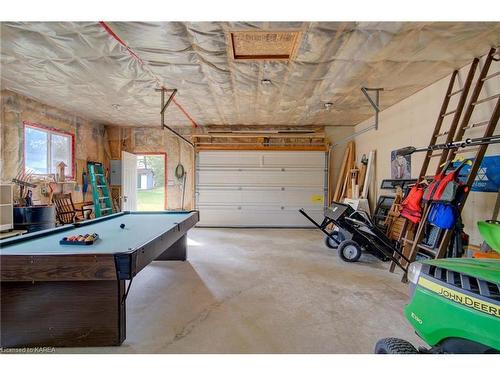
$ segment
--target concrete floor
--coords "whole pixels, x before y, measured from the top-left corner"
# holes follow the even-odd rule
[[[369,255],[363,255],[359,263],[351,264],[341,261],[336,252],[325,247],[322,234],[318,230],[248,229],[197,229],[189,231],[188,262],[153,262],[134,279],[127,301],[127,338],[121,347],[57,349],[57,353],[372,353],[377,339],[392,336],[404,338],[418,344],[415,334],[403,316],[402,309],[407,300],[407,286],[399,282],[401,274],[392,274],[387,271],[389,263],[384,263]]]

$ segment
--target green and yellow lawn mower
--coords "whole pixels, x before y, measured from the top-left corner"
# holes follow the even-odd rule
[[[410,342],[397,338],[385,338],[377,342],[374,353],[381,354],[441,353],[472,353],[476,354],[493,353],[500,353],[500,259],[492,259],[452,258],[421,261],[412,263],[408,270],[411,300],[404,310],[404,314],[415,330],[416,334],[424,340],[430,347],[416,349]],[[500,223],[491,221],[487,225],[481,224],[481,232],[489,246],[498,252],[498,245],[500,241]],[[485,226],[488,233],[484,235]]]

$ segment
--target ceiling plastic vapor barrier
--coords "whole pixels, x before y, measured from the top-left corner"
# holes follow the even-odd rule
[[[166,111],[165,124],[174,127],[192,129],[194,125],[260,125],[283,126],[316,125],[355,125],[373,115],[373,110],[361,91],[360,87],[381,87],[380,108],[385,108],[407,97],[470,62],[473,57],[486,53],[491,46],[500,44],[500,23],[308,22],[266,22],[258,23],[220,22],[54,22],[1,23],[1,89],[10,89],[48,104],[77,113],[102,123],[126,126],[160,126],[160,93],[154,90],[162,87],[179,91]],[[328,102],[333,104],[328,111],[323,104]]]

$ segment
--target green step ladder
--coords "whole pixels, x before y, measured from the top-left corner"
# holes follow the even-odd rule
[[[96,218],[108,215],[113,213],[112,206],[112,201],[110,195],[109,188],[105,177],[104,168],[102,164],[97,162],[89,162],[87,164],[90,177],[90,182],[92,187],[92,191],[94,207],[95,216]]]

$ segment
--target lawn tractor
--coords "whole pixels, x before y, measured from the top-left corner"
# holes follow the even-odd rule
[[[385,338],[377,342],[374,353],[381,354],[440,353],[472,353],[476,354],[493,353],[500,353],[500,259],[490,259],[451,258],[453,259],[437,259],[411,263],[408,272],[411,300],[404,310],[404,314],[415,330],[416,334],[424,340],[430,347],[416,349],[410,342],[396,338]],[[493,235],[497,242],[500,238],[500,223],[498,223]],[[489,245],[494,242],[485,237]]]
[[[500,353],[500,259],[497,254],[484,253],[473,258],[459,258],[437,259],[411,263],[408,268],[407,277],[410,284],[410,303],[404,307],[404,314],[419,336],[428,344],[429,348],[421,347],[417,349],[410,343],[398,338],[385,338],[378,341],[375,347],[376,354],[447,353],[471,353],[475,354]],[[454,149],[474,146],[500,143],[500,134],[488,137],[477,138],[420,148],[406,147],[397,151],[397,155],[409,155],[415,152],[427,152],[440,149]],[[500,201],[498,198],[492,220],[478,222],[478,228],[487,246],[500,254],[500,223],[497,219],[500,206]],[[496,175],[490,177],[496,181]]]

